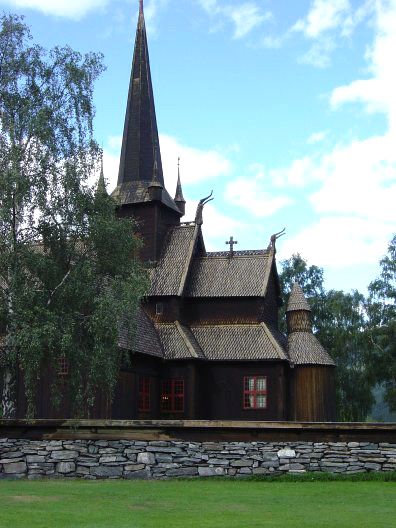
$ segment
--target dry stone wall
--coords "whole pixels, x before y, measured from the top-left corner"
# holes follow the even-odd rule
[[[176,477],[237,476],[314,471],[345,473],[352,473],[372,471],[396,471],[396,443],[343,442],[323,443],[303,442],[299,443],[245,442],[202,442],[155,441],[65,440],[40,441],[0,438],[0,478],[23,478],[34,479],[46,477],[66,477],[90,479],[159,479]]]

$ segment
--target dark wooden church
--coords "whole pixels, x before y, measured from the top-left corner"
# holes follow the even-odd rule
[[[278,315],[281,304],[279,281],[276,266],[276,235],[272,235],[268,249],[235,252],[231,238],[229,251],[206,252],[202,230],[205,204],[211,197],[200,200],[193,221],[180,222],[186,210],[179,173],[174,199],[165,187],[156,119],[143,8],[141,0],[127,105],[117,188],[113,192],[119,217],[135,217],[143,244],[140,256],[150,270],[150,289],[137,314],[137,337],[131,343],[126,335],[120,335],[120,346],[131,355],[130,367],[121,370],[112,407],[100,401],[92,417],[120,419],[162,419],[331,421],[335,419],[334,363],[313,334],[309,306],[298,283],[293,286],[287,308],[287,337],[278,329]],[[66,409],[54,412],[45,386],[39,392],[38,418],[69,417]],[[20,382],[18,392],[18,417],[24,417],[24,391]],[[59,374],[68,375],[66,366]]]
[[[278,330],[278,312],[281,305],[280,292],[275,256],[275,235],[265,250],[234,251],[232,242],[227,252],[207,252],[201,230],[207,198],[200,201],[194,221],[180,222],[186,210],[179,173],[175,197],[171,197],[164,184],[153,94],[143,8],[141,1],[123,136],[118,184],[112,195],[118,204],[118,216],[132,216],[136,219],[143,242],[142,259],[149,264],[151,271],[151,286],[138,315],[138,336],[133,345],[121,335],[120,346],[130,351],[133,357],[131,370],[121,372],[111,418],[140,418],[331,421],[335,419],[334,363],[313,334],[310,318],[310,308],[299,286],[294,285],[287,308],[287,338]]]

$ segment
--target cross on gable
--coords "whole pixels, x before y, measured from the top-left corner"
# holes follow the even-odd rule
[[[238,241],[234,241],[233,236],[230,236],[230,240],[225,242],[226,244],[230,246],[230,254],[232,255],[234,251],[233,246],[234,248],[234,245],[238,244]]]

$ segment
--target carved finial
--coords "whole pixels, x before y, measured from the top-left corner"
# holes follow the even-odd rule
[[[143,0],[139,0],[139,14],[143,14]]]
[[[230,256],[233,256],[234,252],[234,245],[238,244],[238,241],[234,241],[233,236],[230,236],[230,240],[225,242],[226,244],[230,246]]]
[[[202,214],[204,205],[210,201],[214,199],[212,197],[213,191],[213,189],[210,194],[206,197],[200,200],[198,204],[196,212],[195,223],[201,226],[203,222],[203,218]]]
[[[270,242],[267,249],[269,250],[271,249],[275,251],[276,249],[276,240],[285,234],[285,232],[286,228],[283,228],[280,232],[273,234],[270,238]]]

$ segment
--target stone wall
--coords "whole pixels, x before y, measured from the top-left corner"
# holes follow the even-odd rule
[[[208,476],[238,476],[313,471],[348,473],[375,471],[396,471],[396,443],[336,442],[332,443],[294,442],[275,443],[269,442],[201,442],[104,440],[24,440],[0,439],[0,478],[14,478],[69,477],[90,479],[109,478],[143,479],[158,478]]]

